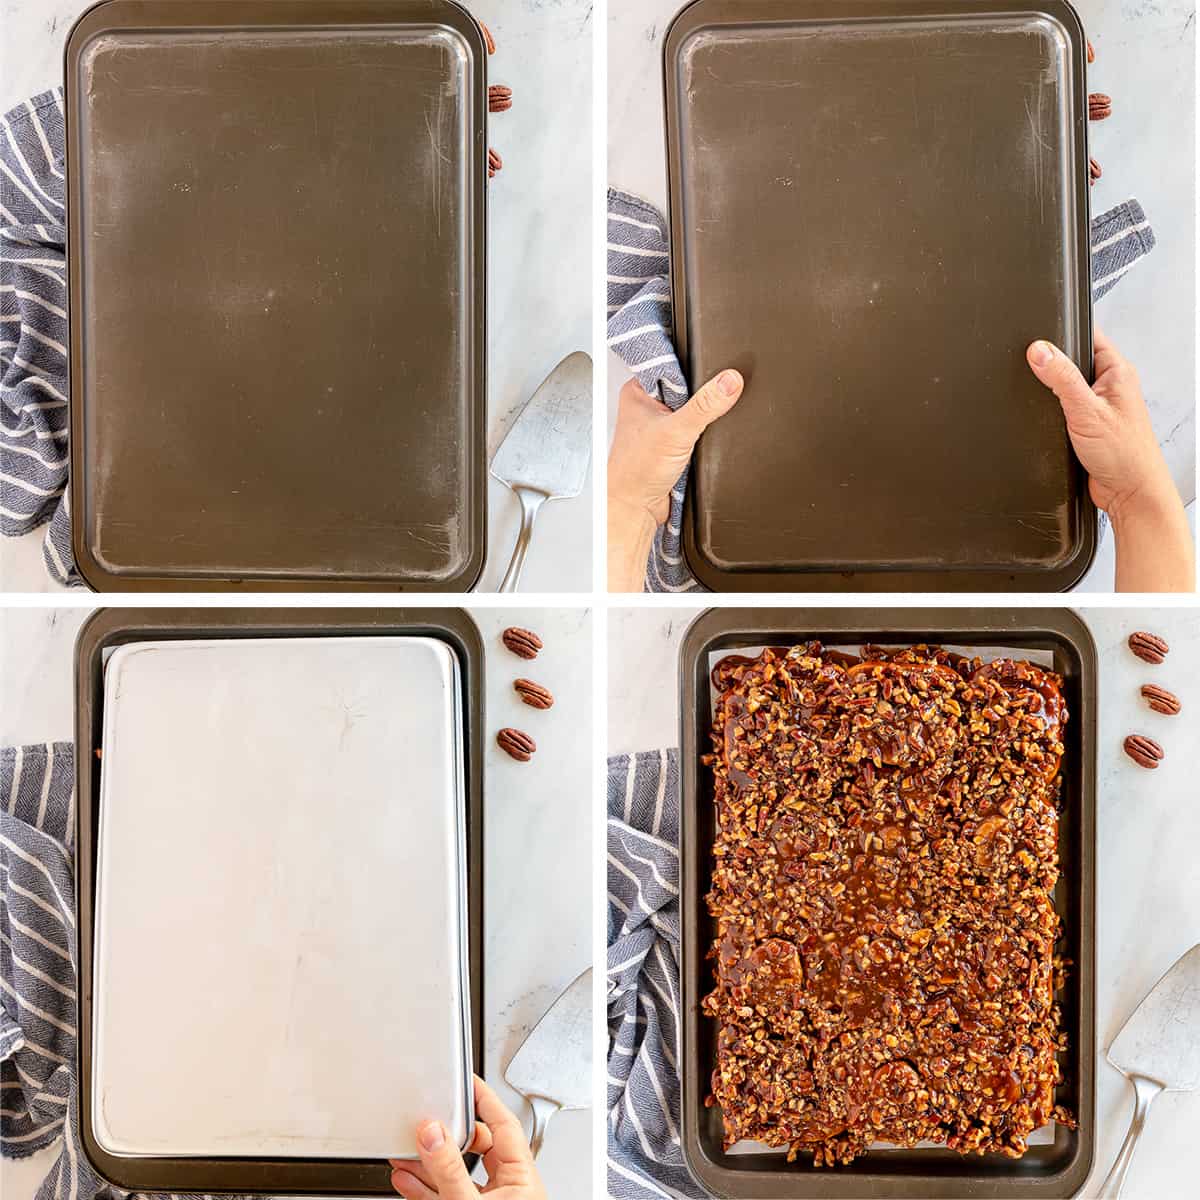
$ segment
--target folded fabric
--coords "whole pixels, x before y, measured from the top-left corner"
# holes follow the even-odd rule
[[[609,188],[607,252],[608,346],[622,359],[646,391],[674,409],[685,403],[691,391],[671,342],[672,315],[669,273],[669,241],[665,218],[651,204],[618,190]],[[1130,199],[1090,221],[1092,301],[1100,300],[1155,244],[1154,234],[1138,201]],[[658,529],[647,565],[645,590],[652,592],[684,592],[704,590],[689,571],[680,547],[687,470],[671,490],[668,520]]]
[[[75,1073],[77,949],[74,909],[74,749],[72,743],[0,747],[0,1152],[6,1157],[24,1157],[62,1140],[60,1154],[36,1192],[36,1200],[112,1200],[130,1195],[99,1178],[90,1167],[80,1144]]]
[[[608,908],[607,1003],[609,1046],[607,1086],[608,1195],[616,1200],[669,1196],[701,1200],[709,1194],[694,1180],[684,1161],[680,1139],[679,1058],[679,769],[676,749],[608,759]]]
[[[68,495],[68,338],[65,242],[65,129],[62,88],[33,97],[0,119],[0,308],[0,533],[16,537],[48,524],[42,550],[46,569],[59,584],[80,585],[72,554]]]

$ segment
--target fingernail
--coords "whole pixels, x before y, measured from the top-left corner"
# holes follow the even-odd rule
[[[1042,339],[1033,343],[1029,351],[1029,358],[1033,365],[1043,367],[1047,365],[1053,360],[1055,352],[1051,344]]]
[[[418,1130],[418,1139],[425,1150],[431,1152],[438,1150],[445,1143],[445,1136],[444,1131],[440,1123],[435,1121],[429,1121]]]
[[[718,390],[726,397],[735,395],[738,391],[741,384],[741,377],[736,371],[728,370],[723,372],[718,376],[717,383]]]

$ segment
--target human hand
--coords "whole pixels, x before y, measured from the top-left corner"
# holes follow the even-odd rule
[[[1055,393],[1063,410],[1071,443],[1089,478],[1091,499],[1110,516],[1117,542],[1117,589],[1123,591],[1192,591],[1195,585],[1194,549],[1183,506],[1158,443],[1136,372],[1110,341],[1097,329],[1094,336],[1095,383],[1090,386],[1074,362],[1050,342],[1036,341],[1027,348],[1027,360],[1036,377]]]
[[[709,381],[675,412],[645,391],[635,377],[627,381],[620,391],[617,423],[608,463],[608,493],[610,506],[614,503],[646,511],[657,525],[668,519],[670,491],[689,462],[696,442],[707,426],[732,408],[745,386],[741,374],[727,369]]]
[[[521,1123],[484,1081],[476,1076],[474,1082],[475,1107],[478,1119],[469,1151],[482,1155],[488,1183],[479,1189],[471,1180],[461,1153],[438,1121],[428,1121],[419,1127],[417,1136],[420,1164],[407,1160],[389,1160],[392,1167],[391,1182],[397,1193],[407,1200],[427,1200],[439,1196],[446,1200],[474,1200],[482,1194],[501,1200],[547,1200],[547,1195],[536,1170],[528,1141]]]
[[[1095,382],[1090,388],[1075,362],[1048,341],[1036,341],[1028,348],[1027,359],[1036,377],[1055,393],[1062,407],[1072,445],[1089,476],[1091,495],[1097,506],[1116,519],[1122,508],[1143,494],[1174,487],[1153,430],[1136,371],[1098,329],[1095,333]]]
[[[640,591],[655,528],[667,520],[670,507],[670,493],[688,463],[698,438],[710,424],[729,411],[741,396],[745,381],[736,370],[725,370],[709,381],[675,412],[647,392],[632,378],[621,389],[616,428],[608,462],[608,547],[610,591]]]

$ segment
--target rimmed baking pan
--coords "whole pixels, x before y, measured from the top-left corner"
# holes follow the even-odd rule
[[[1092,637],[1079,616],[1062,609],[725,609],[704,611],[689,627],[680,650],[681,729],[682,1135],[685,1158],[696,1177],[717,1196],[747,1198],[866,1197],[1068,1197],[1076,1194],[1087,1179],[1093,1158],[1095,1113],[1096,830],[1095,823],[1097,697],[1097,659]],[[704,1107],[715,1057],[716,1023],[700,1013],[700,1000],[714,988],[714,977],[706,956],[715,931],[703,899],[710,889],[715,816],[711,772],[698,761],[710,748],[711,711],[710,654],[766,645],[789,646],[813,639],[830,646],[939,644],[968,648],[1008,648],[1048,654],[1062,679],[1070,717],[1066,729],[1059,830],[1060,880],[1053,900],[1063,922],[1061,953],[1069,965],[1059,1001],[1069,1046],[1061,1059],[1063,1078],[1058,1099],[1078,1117],[1077,1131],[1055,1123],[1052,1143],[1032,1145],[1019,1160],[996,1155],[964,1156],[942,1148],[872,1150],[848,1166],[816,1170],[803,1159],[787,1164],[785,1151],[739,1154],[725,1152],[720,1111]]]
[[[486,539],[486,51],[477,22],[450,0],[105,0],[82,15],[66,43],[66,78],[73,543],[80,573],[97,590],[470,590],[483,568]]]
[[[687,563],[705,586],[717,591],[1063,591],[1079,581],[1094,556],[1097,518],[1058,405],[1024,362],[1025,346],[1037,337],[1054,340],[1089,373],[1092,365],[1085,41],[1078,17],[1064,0],[1026,5],[963,0],[695,0],[676,17],[664,42],[664,70],[675,343],[693,385],[730,366],[743,372],[748,387],[737,407],[702,436],[693,459],[682,532]]]
[[[103,610],[84,624],[76,647],[80,1129],[85,1152],[98,1172],[119,1186],[140,1191],[391,1193],[387,1157],[415,1157],[415,1123],[434,1114],[464,1146],[473,1130],[472,1075],[482,1062],[482,647],[477,630],[461,611]]]

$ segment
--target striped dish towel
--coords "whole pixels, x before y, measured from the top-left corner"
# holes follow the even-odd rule
[[[0,533],[16,537],[48,524],[42,553],[48,573],[60,584],[79,585],[81,581],[74,567],[66,486],[68,475],[67,317],[64,185],[65,135],[62,88],[33,97],[0,119],[0,351]]]
[[[669,241],[665,219],[651,204],[616,189],[608,189],[607,270],[608,346],[623,360],[647,392],[675,409],[684,403],[691,392],[672,345],[672,315],[669,273]],[[1139,202],[1132,198],[1091,220],[1092,301],[1100,300],[1155,245],[1155,237]],[[656,533],[646,571],[646,592],[683,592],[704,590],[692,575],[683,559],[680,536],[687,471],[671,491],[669,517]]]
[[[62,1140],[60,1154],[36,1193],[36,1200],[112,1200],[130,1195],[99,1178],[90,1167],[80,1145],[75,1081],[77,944],[74,915],[74,749],[72,743],[0,747],[0,1152],[6,1157],[24,1157]]]
[[[679,860],[678,845],[679,779],[678,752],[674,749],[608,759],[607,885],[608,895],[607,1006],[609,1037],[607,1089],[608,1193],[615,1200],[673,1197],[701,1200],[709,1194],[694,1181],[683,1159],[679,1130]]]

